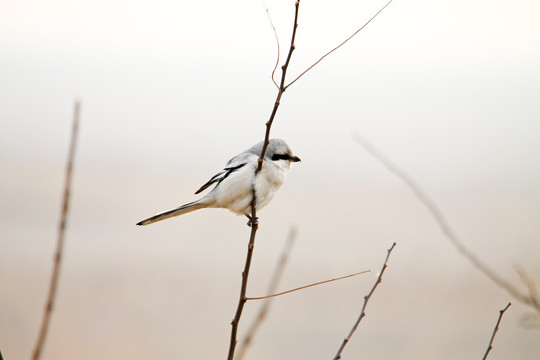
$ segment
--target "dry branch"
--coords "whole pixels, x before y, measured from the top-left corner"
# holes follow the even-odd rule
[[[286,265],[290,253],[295,240],[296,238],[297,230],[294,226],[290,231],[286,242],[278,262],[272,276],[268,289],[268,293],[273,293],[277,287]],[[237,360],[243,359],[244,355],[251,344],[259,328],[266,317],[270,308],[271,300],[268,300],[262,305],[258,314],[252,324],[248,329],[246,338],[242,342],[237,354]]]
[[[504,313],[511,305],[511,303],[507,303],[509,304],[503,309],[499,311],[499,315],[498,320],[496,324],[493,332],[487,349],[485,354],[484,355],[483,360],[485,360],[493,347],[492,345],[493,343],[494,338],[498,330],[499,325],[501,321],[502,317]]]
[[[253,189],[252,206],[252,219],[250,220],[251,226],[251,231],[245,265],[242,274],[241,290],[235,316],[231,323],[232,327],[228,355],[227,360],[234,360],[234,354],[237,341],[237,332],[239,323],[246,300],[246,294],[248,278],[250,269],[254,246],[255,237],[258,226],[256,219],[255,203],[256,201],[255,194]]]
[[[332,279],[322,281],[307,285],[296,288],[278,293],[259,297],[249,297],[245,299],[247,300],[258,300],[267,299],[283,295],[301,290],[312,287],[344,279],[356,276],[370,272],[370,270],[360,272]]]
[[[480,260],[476,255],[469,250],[461,239],[450,225],[443,213],[438,206],[415,181],[411,176],[397,165],[388,157],[375,147],[362,136],[356,134],[355,139],[364,149],[383,165],[393,174],[403,181],[430,213],[439,227],[444,236],[451,242],[460,254],[466,258],[479,270],[483,273],[495,283],[506,291],[517,300],[532,307],[540,313],[540,301],[532,280],[524,281],[529,290],[528,295],[520,291],[512,284],[501,277]]]
[[[246,293],[248,278],[254,247],[255,238],[258,227],[258,220],[256,214],[256,197],[255,188],[252,186],[251,218],[249,223],[251,227],[251,231],[245,265],[242,274],[242,281],[239,299],[235,316],[231,323],[231,335],[227,360],[233,360],[237,341],[237,335],[238,327],[242,313],[246,300]],[[260,156],[258,160],[258,164],[255,175],[262,169],[263,161],[269,143],[271,127],[279,106],[281,97],[285,89],[284,85],[288,66],[295,47],[294,43],[296,35],[296,30],[298,26],[298,20],[299,0],[295,2],[295,15],[290,47],[288,55],[285,63],[282,67],[282,76],[276,100],[270,117],[266,124],[265,138]]]
[[[274,76],[277,68],[279,64],[280,56],[280,45],[278,36],[274,25],[271,17],[269,13],[269,9],[265,7],[265,10],[271,26],[273,30],[276,41],[277,49],[277,56],[275,65],[273,70],[271,74],[271,78],[276,87],[279,91],[279,86],[275,80]]]
[[[43,316],[40,329],[31,359],[36,360],[40,358],[46,339],[56,296],[61,264],[63,247],[69,209],[69,202],[71,190],[72,174],[73,170],[78,128],[80,108],[80,104],[77,100],[74,105],[73,121],[70,146],[69,150],[66,170],[62,205],[59,225],[56,251],[54,259],[53,271],[51,277],[49,291]]]
[[[261,171],[264,157],[268,144],[269,144],[270,132],[272,124],[280,104],[281,98],[285,90],[286,90],[285,83],[287,71],[295,46],[296,31],[298,26],[298,17],[300,0],[295,2],[295,14],[290,46],[288,55],[284,64],[282,67],[282,74],[277,96],[274,105],[271,115],[269,119],[266,123],[266,128],[265,137],[262,150],[258,162],[257,172]]]
[[[388,249],[386,258],[382,268],[377,279],[375,283],[370,291],[367,296],[364,297],[364,302],[362,307],[361,312],[353,327],[349,333],[344,339],[337,353],[334,358],[334,360],[338,360],[341,359],[341,354],[345,347],[356,330],[358,326],[361,321],[365,316],[365,311],[367,304],[374,292],[377,287],[382,281],[382,276],[387,267],[387,263],[390,255],[392,251],[396,245],[395,241],[392,246]]]
[[[310,66],[287,85],[285,86],[284,90],[286,89],[298,80],[309,71],[313,68],[320,62],[329,55],[338,49],[350,40],[362,30],[374,19],[394,0],[390,0],[373,16],[363,25],[358,29],[351,35],[337,46],[332,49],[326,53],[314,63]]]

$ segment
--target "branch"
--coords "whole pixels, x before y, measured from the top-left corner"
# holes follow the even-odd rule
[[[65,176],[63,199],[60,220],[58,230],[57,246],[54,259],[53,272],[50,281],[49,291],[40,329],[33,353],[31,358],[35,360],[39,359],[44,346],[54,306],[60,270],[65,232],[69,210],[69,201],[71,189],[72,176],[77,137],[80,108],[80,104],[77,100],[74,105],[73,121],[71,139]]]
[[[387,267],[387,263],[390,255],[392,251],[396,245],[395,241],[392,246],[388,249],[386,258],[384,264],[376,281],[368,295],[364,297],[364,302],[361,311],[360,315],[356,321],[353,327],[347,336],[343,341],[334,359],[337,360],[341,359],[341,354],[345,347],[356,330],[358,326],[361,321],[365,316],[365,311],[367,304],[374,292],[377,287],[382,281],[382,276]]]
[[[329,55],[338,49],[346,43],[356,35],[362,30],[376,17],[394,0],[390,0],[371,18],[362,26],[357,30],[350,36],[337,46],[325,54],[298,76],[285,87],[285,90],[299,79],[305,74],[313,68],[320,62]]]
[[[242,278],[241,290],[236,312],[231,324],[232,325],[230,342],[227,360],[233,360],[235,349],[237,342],[237,333],[239,323],[246,300],[246,293],[248,277],[249,273],[254,246],[256,232],[258,228],[258,220],[256,214],[256,195],[255,188],[252,186],[251,216],[250,220],[251,232],[247,255]],[[266,150],[269,143],[270,132],[272,124],[278,109],[281,97],[285,89],[284,85],[288,66],[295,47],[294,42],[298,25],[298,20],[299,0],[295,1],[295,16],[290,48],[285,64],[282,67],[282,77],[276,100],[270,118],[267,122],[264,142],[255,172],[255,177],[259,171],[261,171]]]
[[[409,174],[404,171],[389,158],[376,148],[364,138],[357,134],[354,139],[370,154],[383,165],[392,173],[404,182],[417,198],[426,208],[434,219],[443,234],[454,246],[460,254],[466,258],[479,270],[492,280],[497,285],[505,290],[517,300],[536,309],[540,313],[540,300],[535,295],[537,294],[531,290],[530,295],[524,294],[509,282],[503,279],[485,264],[473,253],[464,245],[464,243],[449,224],[441,210],[437,205],[412,178]]]
[[[271,298],[279,296],[300,290],[319,285],[344,279],[352,277],[369,272],[371,271],[369,270],[368,270],[360,272],[340,277],[328,280],[322,281],[308,285],[289,290],[282,292],[270,295],[259,297],[249,297],[245,299],[247,300],[258,300]]]
[[[259,172],[262,168],[263,161],[266,150],[269,143],[270,132],[272,124],[278,109],[282,95],[286,89],[285,84],[286,75],[292,54],[295,48],[295,44],[294,43],[296,35],[296,32],[298,25],[299,0],[295,1],[295,13],[294,22],[289,52],[284,65],[282,67],[282,75],[277,95],[271,115],[269,119],[266,123],[266,129],[265,138],[262,149],[261,154],[258,160],[258,166],[256,172]]]
[[[252,191],[252,200],[251,205],[252,213],[252,217],[250,221],[251,231],[245,265],[242,274],[242,279],[240,295],[235,316],[231,323],[232,326],[228,356],[227,360],[233,360],[235,349],[237,342],[237,332],[239,323],[246,300],[246,296],[247,284],[254,247],[255,236],[258,228],[258,224],[256,216],[256,201],[255,190],[253,186]]]
[[[488,355],[492,348],[492,344],[495,336],[498,330],[499,325],[501,321],[502,317],[504,313],[511,305],[510,301],[507,306],[503,309],[499,311],[499,317],[494,329],[493,333],[490,340],[488,347],[484,356],[483,359],[484,360],[486,359]]]
[[[267,16],[274,33],[276,41],[277,49],[277,57],[274,69],[273,70],[271,76],[272,80],[278,90],[279,90],[279,86],[275,80],[274,77],[275,72],[279,64],[280,56],[280,45],[278,35],[269,12],[269,10],[263,2]]]
[[[290,231],[288,238],[283,249],[279,260],[274,270],[268,289],[268,293],[273,293],[277,287],[285,267],[294,242],[296,238],[297,230],[294,226]],[[243,359],[244,355],[251,343],[257,331],[264,320],[270,308],[271,300],[267,300],[262,306],[258,314],[248,330],[246,338],[243,341],[237,353],[237,360]]]

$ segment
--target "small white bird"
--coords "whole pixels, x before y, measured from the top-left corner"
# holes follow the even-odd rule
[[[299,162],[300,158],[292,154],[291,150],[285,141],[280,139],[270,139],[265,155],[261,171],[255,174],[258,163],[258,159],[262,151],[263,141],[257,144],[228,161],[224,169],[214,176],[194,194],[198,194],[212,185],[217,184],[208,194],[200,199],[171,210],[161,213],[140,222],[136,225],[146,225],[172,217],[181,215],[204,208],[225,208],[237,214],[244,214],[251,220],[252,187],[256,191],[256,210],[260,210],[269,203],[286,178],[291,162]]]

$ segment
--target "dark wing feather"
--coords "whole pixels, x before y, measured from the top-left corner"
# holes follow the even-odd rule
[[[246,163],[242,163],[235,166],[227,167],[225,168],[217,174],[215,175],[206,183],[199,189],[194,193],[197,194],[203,191],[213,184],[216,183],[218,184],[229,176],[230,174],[246,165]]]

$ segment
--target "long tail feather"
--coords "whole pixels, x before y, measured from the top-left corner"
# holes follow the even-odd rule
[[[178,216],[194,211],[207,207],[207,204],[199,201],[194,201],[196,202],[189,203],[181,206],[181,207],[161,213],[139,222],[136,225],[142,226],[167,219],[173,217]]]

